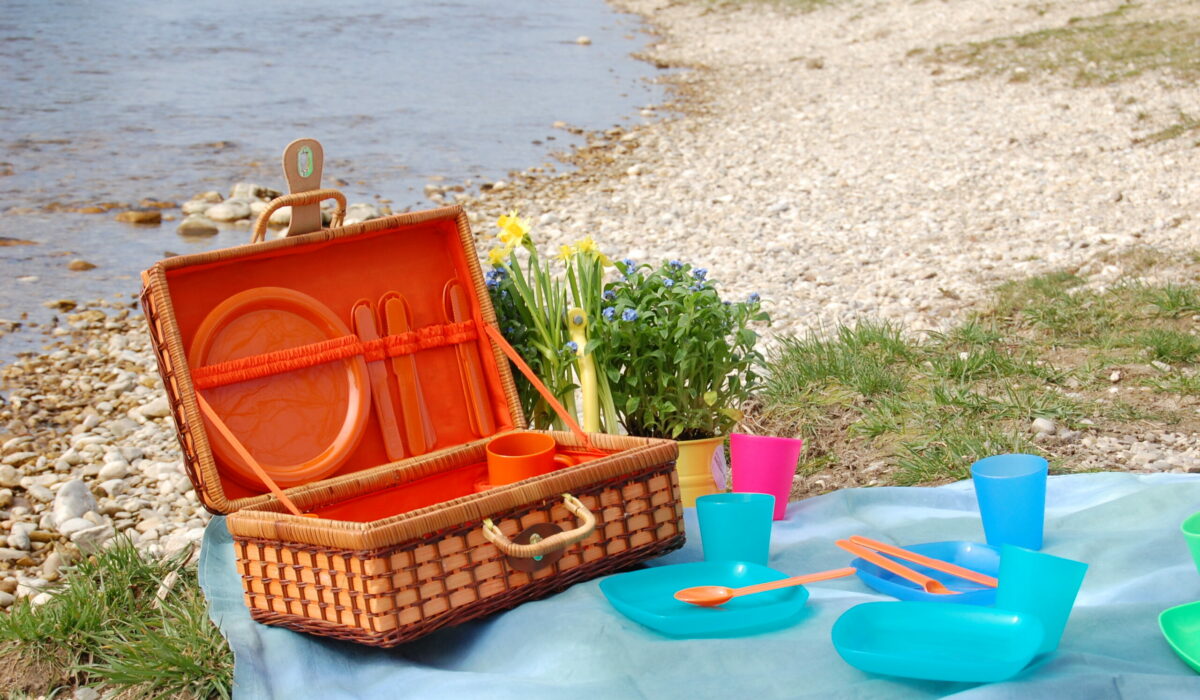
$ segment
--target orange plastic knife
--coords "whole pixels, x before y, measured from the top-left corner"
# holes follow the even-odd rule
[[[408,447],[412,455],[419,455],[428,452],[436,442],[436,433],[423,395],[415,355],[408,354],[392,358],[392,365],[396,378]],[[399,335],[412,330],[410,308],[404,297],[395,292],[388,292],[380,300],[388,335]]]
[[[488,402],[488,396],[477,345],[473,343],[460,343],[456,347],[470,425],[473,432],[480,437],[490,436],[496,432],[495,425]],[[456,323],[469,320],[471,316],[466,290],[457,279],[450,279],[444,288],[443,303],[447,322]]]
[[[367,362],[373,401],[383,438],[386,452],[389,459],[395,461],[405,457],[404,443],[399,427],[386,365],[383,360]],[[367,342],[379,339],[379,326],[373,305],[367,300],[359,300],[352,309],[352,316],[355,332],[363,342]]]

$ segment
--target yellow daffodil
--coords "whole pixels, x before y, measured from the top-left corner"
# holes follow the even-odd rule
[[[601,263],[603,267],[610,267],[614,266],[613,260],[606,255],[602,253],[598,253],[598,258]]]
[[[576,250],[581,253],[588,253],[599,254],[599,250],[592,236],[588,236],[580,241],[576,244]]]
[[[570,259],[574,251],[570,246],[565,245],[561,245],[559,251],[557,258],[561,261],[565,262]]]
[[[516,210],[512,210],[508,215],[501,215],[496,223],[501,230],[497,237],[507,246],[513,247],[521,243],[529,230],[527,222],[517,216]]]
[[[503,264],[509,257],[512,251],[512,247],[498,247],[490,250],[488,254],[489,263],[493,266],[498,266]]]

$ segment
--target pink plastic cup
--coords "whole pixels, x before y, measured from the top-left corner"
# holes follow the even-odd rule
[[[730,438],[731,450],[733,491],[741,493],[763,493],[775,496],[773,520],[784,520],[786,509],[799,457],[803,444],[801,439],[749,435],[733,433]]]

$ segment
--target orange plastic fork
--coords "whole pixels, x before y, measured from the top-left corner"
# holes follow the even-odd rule
[[[969,581],[993,588],[998,587],[998,580],[993,577],[941,560],[925,556],[909,550],[864,537],[855,535],[850,537],[850,542],[890,555],[894,557],[907,560],[935,570],[941,571]]]
[[[848,540],[838,540],[835,545],[861,558],[895,574],[920,585],[926,592],[936,594],[958,594],[962,592],[949,589],[940,582],[879,554],[859,544],[855,544]]]

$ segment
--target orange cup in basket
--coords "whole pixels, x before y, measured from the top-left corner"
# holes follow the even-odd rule
[[[488,485],[494,487],[512,483],[551,472],[557,467],[572,466],[577,463],[576,458],[556,453],[556,443],[552,437],[543,433],[525,432],[516,432],[497,437],[487,444]]]

